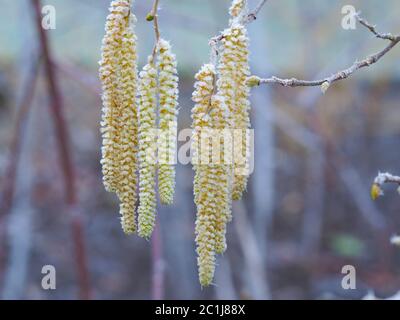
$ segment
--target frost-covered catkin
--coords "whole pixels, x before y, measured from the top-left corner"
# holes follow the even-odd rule
[[[223,253],[226,249],[226,226],[231,218],[231,198],[229,173],[230,167],[225,161],[224,157],[226,152],[232,152],[228,147],[229,145],[225,138],[230,138],[225,133],[230,132],[225,130],[228,126],[228,110],[225,104],[224,98],[218,95],[214,95],[211,99],[211,104],[209,113],[212,129],[212,135],[217,138],[217,143],[212,145],[215,158],[212,160],[214,161],[209,169],[212,173],[214,181],[210,181],[209,191],[215,199],[215,212],[216,216],[215,227],[215,249],[216,253]],[[214,148],[218,148],[220,150],[214,150]],[[219,155],[219,159],[217,159],[216,155]]]
[[[201,286],[207,286],[211,284],[215,270],[215,244],[216,224],[217,218],[215,197],[210,189],[215,182],[214,175],[210,165],[202,161],[205,157],[200,149],[200,144],[201,136],[209,133],[211,123],[208,114],[214,87],[215,69],[211,64],[205,64],[196,75],[195,91],[192,98],[195,103],[192,112],[192,116],[193,122],[192,126],[193,130],[193,138],[192,143],[195,173],[194,190],[195,201],[197,208],[197,215],[195,231],[198,259],[199,278]]]
[[[239,200],[242,196],[247,187],[250,151],[250,139],[249,135],[250,123],[250,101],[249,103],[250,88],[247,86],[246,81],[250,74],[248,40],[247,31],[245,27],[241,25],[232,27],[232,33],[235,40],[235,53],[236,71],[235,80],[236,84],[235,97],[235,111],[233,115],[234,129],[240,129],[239,133],[241,137],[237,139],[236,133],[234,137],[234,147],[241,143],[241,146],[237,152],[234,152],[235,157],[234,180],[232,195],[233,200]],[[239,139],[238,143],[235,142]]]
[[[158,42],[158,59],[159,81],[159,139],[158,158],[159,162],[158,173],[158,181],[160,201],[164,204],[173,204],[175,184],[175,170],[174,163],[176,151],[177,124],[178,90],[177,64],[175,55],[171,51],[170,43],[162,39]]]
[[[200,135],[203,127],[210,127],[209,117],[207,113],[209,109],[212,95],[214,90],[214,83],[216,75],[215,68],[212,64],[204,64],[195,77],[196,81],[194,85],[195,89],[192,96],[192,100],[196,103],[192,110],[192,128],[193,132],[191,148],[192,150],[192,162],[195,173],[194,184],[194,200],[197,205],[197,198],[200,190],[199,189],[198,165],[200,161]]]
[[[105,27],[106,32],[102,42],[102,54],[99,71],[103,92],[102,98],[103,102],[101,129],[103,142],[102,145],[102,158],[101,160],[104,185],[107,191],[114,192],[118,190],[119,184],[119,163],[118,159],[120,150],[120,96],[117,79],[119,70],[118,65],[118,53],[121,48],[121,41],[126,23],[126,18],[129,13],[130,2],[126,0],[116,0],[111,3]]]
[[[119,63],[121,72],[119,81],[119,85],[121,92],[121,120],[120,137],[121,141],[120,158],[120,185],[118,193],[120,204],[121,223],[123,229],[126,234],[130,234],[136,231],[135,211],[137,199],[137,180],[138,158],[137,154],[138,142],[138,110],[136,98],[138,89],[137,68],[136,36],[134,32],[133,25],[136,21],[136,17],[132,13],[125,30],[122,41],[122,46]]]
[[[234,115],[236,111],[235,94],[236,96],[236,83],[235,79],[236,69],[236,51],[235,53],[236,40],[233,35],[232,29],[226,29],[223,33],[224,36],[222,40],[222,53],[219,61],[218,70],[219,79],[217,80],[218,94],[223,97],[229,114],[227,121],[228,121],[227,128],[233,129],[234,123]],[[228,164],[229,176],[228,175],[230,189],[232,189],[233,173],[233,163]],[[229,155],[232,163],[233,157],[233,154]],[[231,220],[230,215],[227,220]],[[229,216],[231,210],[229,208]],[[231,135],[233,139],[232,130]]]
[[[232,199],[236,201],[240,199],[247,186],[248,174],[249,141],[248,132],[250,126],[249,107],[250,109],[249,96],[249,89],[246,83],[247,78],[249,75],[249,54],[247,33],[245,27],[239,24],[234,24],[231,28],[227,29],[223,32],[222,47],[222,52],[218,68],[219,73],[218,88],[218,93],[223,96],[230,113],[230,125],[233,130],[232,135],[234,148],[233,153],[233,182]]]
[[[155,178],[156,176],[156,160],[155,156],[157,143],[156,138],[156,109],[157,103],[156,99],[157,91],[157,70],[152,56],[150,56],[148,62],[140,73],[139,98],[139,190],[138,226],[138,232],[140,236],[147,238],[151,236],[155,224],[156,208]]]

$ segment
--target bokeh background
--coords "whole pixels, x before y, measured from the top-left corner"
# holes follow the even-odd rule
[[[385,186],[385,196],[374,202],[369,198],[369,188],[378,170],[400,173],[400,49],[396,47],[376,65],[358,72],[349,79],[335,84],[323,96],[319,88],[285,88],[274,86],[263,86],[252,90],[252,124],[255,131],[255,167],[244,200],[234,204],[234,219],[228,228],[228,250],[218,261],[214,286],[202,289],[198,282],[194,238],[195,209],[192,192],[193,171],[190,165],[177,164],[177,182],[175,205],[158,208],[158,231],[151,242],[134,236],[128,237],[121,232],[116,196],[105,192],[101,181],[99,120],[101,115],[100,86],[97,75],[100,47],[109,0],[54,0],[41,3],[55,5],[57,16],[56,30],[47,31],[61,96],[75,178],[74,190],[78,197],[75,203],[67,205],[60,149],[43,63],[37,69],[40,44],[30,0],[0,0],[0,205],[0,297],[6,299],[74,299],[86,297],[97,299],[231,299],[360,299],[372,290],[379,299],[392,296],[400,290],[400,250],[389,243],[390,236],[400,231],[400,198],[394,186]],[[297,77],[311,79],[327,76],[384,47],[386,43],[358,25],[355,31],[341,28],[342,6],[351,4],[382,31],[400,33],[399,2],[394,0],[334,1],[306,0],[269,1],[250,28],[252,73],[261,76]],[[195,73],[209,58],[208,40],[227,26],[229,0],[161,0],[160,21],[162,36],[171,41],[179,62],[180,84],[179,129],[190,127],[191,95]],[[155,43],[152,25],[144,20],[153,2],[148,0],[135,0],[141,66]],[[57,290],[45,291],[41,286],[43,265],[53,265],[57,272]],[[349,263],[357,270],[357,290],[343,290],[341,268]],[[258,1],[250,0],[250,6],[254,8]]]

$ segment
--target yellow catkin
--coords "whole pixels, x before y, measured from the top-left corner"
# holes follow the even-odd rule
[[[245,8],[246,6],[246,0],[233,0],[230,8],[229,11],[230,14],[233,19],[239,17]]]
[[[176,151],[177,123],[178,93],[178,87],[177,64],[175,55],[171,51],[170,43],[162,39],[158,42],[158,59],[159,81],[159,139],[158,158],[159,162],[158,173],[158,179],[160,202],[163,204],[173,204],[175,184],[175,168],[174,164]]]
[[[236,103],[233,121],[234,121],[234,129],[241,129],[241,137],[242,145],[238,152],[234,152],[235,156],[239,156],[238,166],[235,166],[233,190],[232,195],[233,200],[239,200],[242,196],[247,187],[248,177],[249,176],[248,171],[250,152],[250,138],[248,132],[251,126],[250,123],[250,100],[249,102],[250,89],[247,85],[246,81],[250,74],[248,41],[247,30],[243,25],[233,26],[232,29],[233,36],[235,39],[236,51],[236,74],[235,78],[236,84],[235,101]]]
[[[120,110],[120,101],[118,83],[118,55],[121,48],[121,41],[126,23],[126,17],[128,16],[130,4],[128,0],[117,0],[111,2],[105,28],[105,35],[102,42],[102,54],[99,71],[103,92],[102,97],[103,103],[101,127],[102,139],[103,139],[102,148],[102,158],[101,160],[104,185],[107,191],[114,192],[118,190],[119,168],[118,158],[120,150],[120,124],[119,120]]]
[[[218,87],[218,91],[224,98],[230,113],[230,118],[231,128],[235,130],[233,131],[234,147],[239,148],[233,152],[234,158],[232,199],[236,201],[240,199],[247,186],[248,174],[245,169],[248,165],[249,149],[249,138],[247,133],[250,126],[249,107],[250,109],[249,94],[249,88],[246,83],[247,79],[250,74],[249,63],[248,39],[245,27],[239,24],[234,24],[232,27],[224,31],[222,42],[222,52],[218,68],[219,74]],[[236,144],[242,141],[240,147]],[[240,136],[236,135],[239,130]]]
[[[133,234],[136,230],[135,211],[137,199],[137,180],[138,158],[137,154],[138,142],[138,110],[136,98],[138,89],[137,68],[137,56],[136,43],[137,39],[133,28],[137,18],[131,14],[123,36],[119,63],[120,65],[120,74],[119,85],[121,92],[121,118],[120,138],[121,142],[120,157],[120,185],[118,193],[120,204],[121,223],[123,229],[126,234]]]
[[[234,41],[231,28],[224,31],[224,36],[222,40],[223,50],[219,61],[218,70],[219,78],[217,82],[218,92],[224,99],[229,112],[228,123],[229,128],[233,129],[234,123],[234,114],[236,111],[236,105],[235,101],[236,87],[235,77],[236,69],[236,55],[235,48],[236,42]],[[233,162],[228,165],[229,171],[229,177],[228,175],[230,189],[232,189],[233,173]],[[228,220],[231,220],[231,206],[230,204],[228,214]],[[232,153],[230,156],[231,162],[233,159]],[[230,136],[233,138],[232,131]]]
[[[148,239],[151,235],[155,225],[156,209],[155,179],[156,173],[156,157],[155,157],[157,141],[156,140],[156,133],[157,79],[157,70],[152,56],[149,56],[148,63],[144,67],[140,74],[139,97],[139,188],[139,200],[140,202],[138,210],[138,231],[139,235]]]
[[[200,160],[199,150],[200,146],[200,138],[201,128],[210,126],[208,112],[210,106],[211,96],[213,95],[214,87],[214,83],[216,75],[215,69],[212,64],[204,64],[195,77],[196,81],[194,85],[195,89],[193,93],[192,100],[196,103],[192,110],[192,126],[193,132],[191,150],[192,148],[192,161],[195,172],[194,185],[194,200],[197,205],[197,197],[199,193],[198,172],[198,163]]]
[[[207,113],[209,109],[214,86],[215,72],[215,68],[210,64],[205,64],[196,75],[195,90],[192,98],[196,105],[192,108],[192,113],[193,125],[192,123],[193,135],[192,145],[193,151],[195,176],[194,183],[194,193],[197,210],[196,227],[195,227],[197,251],[198,256],[197,260],[199,272],[199,278],[201,286],[206,286],[210,285],[214,276],[215,268],[215,227],[216,223],[215,198],[211,192],[209,192],[209,188],[213,182],[213,173],[208,164],[202,164],[201,161],[200,139],[202,134],[207,134],[211,125],[210,118]]]
[[[211,185],[209,190],[214,196],[216,216],[215,227],[215,251],[219,254],[223,253],[226,249],[226,226],[231,217],[231,205],[230,201],[231,197],[229,173],[231,167],[225,161],[224,157],[226,152],[231,152],[226,142],[225,144],[225,129],[229,128],[228,121],[228,110],[225,104],[224,98],[215,94],[211,100],[211,104],[209,113],[212,129],[212,135],[218,138],[217,144],[213,146],[212,151],[218,153],[214,155],[219,155],[219,159],[214,159],[213,165],[208,169],[212,172],[214,181],[210,181]],[[218,150],[214,150],[215,147],[220,149]]]

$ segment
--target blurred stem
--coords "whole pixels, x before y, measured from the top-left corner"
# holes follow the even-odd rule
[[[8,161],[5,178],[2,190],[1,204],[0,209],[0,216],[3,217],[8,213],[12,206],[15,190],[16,179],[18,171],[18,166],[22,142],[24,137],[27,117],[34,95],[38,74],[39,66],[42,59],[37,58],[35,62],[33,63],[24,87],[22,100],[17,112],[15,128],[13,134],[10,146],[9,158]]]
[[[33,99],[37,81],[41,59],[37,58],[32,64],[23,89],[23,95],[21,103],[17,110],[17,113],[15,127],[9,149],[9,156],[4,181],[2,188],[2,193],[0,207],[0,243],[2,244],[0,248],[0,281],[3,274],[5,262],[5,251],[6,226],[6,219],[9,212],[13,205],[16,183],[18,172],[18,164],[19,164],[22,142],[24,140],[27,117]]]
[[[152,300],[160,300],[164,298],[164,265],[162,248],[161,233],[160,227],[157,221],[154,231],[151,243],[152,247],[152,296]]]
[[[163,299],[164,295],[164,264],[162,256],[163,255],[162,251],[161,232],[160,227],[157,221],[156,224],[153,235],[151,243],[152,251],[152,292],[151,292],[153,300],[159,300]],[[153,4],[152,10],[147,17],[147,21],[153,21],[154,30],[155,34],[155,43],[152,54],[154,62],[157,52],[158,43],[160,39],[160,34],[158,20],[158,14],[159,0],[155,0]]]
[[[47,78],[50,101],[59,149],[59,155],[64,178],[65,190],[65,194],[68,214],[70,215],[76,265],[79,282],[80,296],[81,299],[89,299],[91,295],[90,290],[85,243],[83,232],[83,224],[81,219],[80,212],[77,207],[78,202],[75,185],[75,173],[71,157],[70,144],[66,122],[63,113],[63,103],[53,63],[47,32],[42,27],[41,3],[40,0],[31,0],[34,11],[37,30],[45,67],[45,73]]]

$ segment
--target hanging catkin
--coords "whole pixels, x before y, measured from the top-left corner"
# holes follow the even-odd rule
[[[214,179],[214,184],[212,184],[212,193],[214,194],[216,206],[215,239],[215,251],[219,254],[223,253],[226,249],[226,225],[231,219],[231,195],[229,174],[230,172],[231,166],[225,162],[225,153],[230,152],[229,144],[226,138],[229,139],[229,135],[225,135],[226,131],[225,129],[229,128],[228,115],[228,111],[223,97],[218,95],[214,95],[211,100],[211,104],[209,113],[212,127],[212,135],[218,139],[217,143],[212,145],[212,150],[215,156],[219,155],[218,159],[213,158],[213,162],[210,170],[212,171]],[[220,150],[214,150],[214,148],[218,148]]]
[[[159,161],[159,191],[161,203],[172,204],[174,195],[175,181],[175,164],[177,128],[178,88],[177,63],[169,43],[162,39],[158,40],[154,51],[140,75],[140,84],[137,75],[137,39],[133,29],[136,19],[131,10],[132,0],[115,0],[111,2],[105,28],[106,32],[102,44],[102,55],[99,72],[103,91],[103,105],[101,127],[103,141],[101,161],[104,185],[107,191],[116,193],[120,201],[121,224],[125,233],[130,234],[138,231],[139,235],[146,238],[150,237],[154,228],[156,212],[156,184],[157,160]],[[138,227],[136,221],[137,184],[139,185]],[[157,127],[157,97],[159,101],[159,127]],[[157,142],[160,143],[158,160],[157,158]],[[157,132],[161,132],[158,142]],[[136,174],[139,170],[139,180]]]
[[[170,43],[162,39],[158,43],[158,50],[159,91],[159,125],[158,158],[159,162],[158,173],[158,181],[160,201],[164,204],[173,204],[175,184],[175,169],[174,165],[176,150],[177,124],[178,90],[178,82],[176,56],[172,54]]]
[[[195,177],[194,184],[194,193],[197,210],[196,226],[195,228],[197,249],[198,259],[197,257],[200,284],[203,286],[209,285],[212,281],[215,269],[215,237],[216,211],[215,198],[209,188],[211,187],[214,182],[213,174],[210,166],[206,160],[200,147],[200,143],[203,135],[209,134],[210,126],[210,118],[207,113],[210,106],[211,98],[214,90],[215,68],[210,64],[205,64],[196,75],[195,91],[192,98],[196,105],[192,108],[193,130],[193,137],[192,144],[194,160]]]
[[[138,141],[138,117],[136,96],[138,90],[137,67],[136,36],[134,32],[133,25],[136,21],[136,17],[131,13],[127,26],[123,35],[121,52],[120,57],[120,65],[121,75],[119,81],[119,85],[121,92],[121,122],[120,135],[121,139],[120,170],[120,190],[117,192],[120,200],[120,210],[122,227],[125,233],[130,234],[136,231],[135,213],[137,198],[137,179],[138,159],[137,155]]]
[[[233,153],[233,181],[232,200],[239,200],[246,189],[248,180],[249,142],[248,130],[250,126],[249,107],[250,109],[249,96],[249,89],[246,83],[246,79],[250,75],[249,60],[248,40],[246,28],[242,25],[240,19],[247,10],[247,1],[243,0],[234,0],[230,9],[231,19],[231,26],[222,33],[222,51],[218,67],[219,74],[218,87],[218,93],[223,96],[230,113],[230,124],[232,129],[232,135],[234,148]]]
[[[234,147],[241,143],[238,151],[234,150],[234,161],[235,165],[234,172],[234,181],[232,195],[233,200],[239,200],[242,196],[247,187],[250,151],[250,139],[249,135],[250,123],[250,117],[249,113],[250,109],[250,105],[249,98],[250,90],[246,83],[246,80],[250,74],[249,61],[249,55],[247,31],[245,27],[241,25],[232,26],[232,33],[235,45],[235,61],[236,69],[235,80],[236,84],[235,97],[235,111],[233,117],[234,127],[235,131],[234,136]],[[238,138],[237,131],[239,134],[239,140]]]
[[[236,111],[236,107],[235,96],[236,92],[235,71],[236,67],[235,62],[236,60],[235,43],[231,29],[227,29],[223,32],[222,47],[222,51],[218,66],[218,75],[219,77],[217,82],[218,94],[224,98],[228,111],[228,121],[227,128],[233,129],[234,124],[234,114]],[[228,159],[230,159],[230,163],[227,164],[229,173],[228,177],[229,181],[229,188],[232,189],[233,175],[233,152]],[[231,205],[230,203],[228,213],[228,220],[231,220]],[[231,131],[231,135],[233,139],[233,131]]]
[[[228,167],[224,161],[224,142],[223,138],[224,130],[227,126],[227,118],[228,110],[222,97],[214,93],[214,85],[216,74],[214,65],[205,64],[196,76],[195,90],[193,94],[194,107],[192,111],[193,125],[193,138],[192,142],[193,150],[195,175],[194,188],[195,202],[197,207],[196,236],[200,284],[204,287],[212,283],[215,267],[215,253],[222,253],[226,247],[225,235],[228,218],[230,191],[228,185]]]
[[[140,204],[138,210],[138,232],[140,236],[147,238],[151,236],[155,224],[156,208],[155,178],[156,176],[156,156],[157,134],[156,130],[157,82],[157,72],[153,56],[149,56],[148,62],[140,73],[139,98],[139,179],[139,196]]]
[[[102,84],[103,93],[102,97],[103,103],[101,129],[103,142],[102,149],[102,158],[101,160],[104,185],[107,191],[114,192],[118,191],[119,185],[119,171],[120,135],[120,91],[118,87],[118,74],[119,70],[118,63],[118,55],[121,48],[121,42],[126,24],[126,17],[128,16],[130,4],[128,0],[116,0],[111,3],[105,27],[106,32],[102,42],[102,54],[99,71]]]

